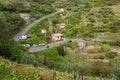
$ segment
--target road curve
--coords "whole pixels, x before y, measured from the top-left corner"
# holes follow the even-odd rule
[[[48,49],[46,46],[41,47],[39,46],[35,47],[30,47],[28,50],[28,52],[36,52]],[[47,44],[48,46],[49,44],[49,48],[55,47],[60,45],[61,44],[67,43],[67,41],[58,41],[56,42],[55,42]],[[77,42],[84,42],[85,45],[86,43],[86,41],[84,39],[80,38],[76,38],[72,39],[68,39],[71,40],[74,42],[76,41]],[[98,41],[99,42],[104,41],[117,42],[115,40],[103,39],[91,39],[91,41]],[[84,48],[86,46],[84,45],[81,47]]]
[[[35,47],[30,47],[28,50],[28,52],[36,52],[48,49],[47,47],[46,49],[46,46],[41,47],[39,46]],[[47,44],[48,46],[49,44],[49,48],[51,48],[57,46],[61,44],[67,43],[67,41],[58,41],[56,42],[55,42]],[[83,42],[85,41],[81,38],[77,38],[75,39],[69,39],[72,40],[74,42],[75,41],[79,41]]]
[[[60,11],[57,11],[57,12],[47,15],[37,20],[36,20],[29,25],[27,26],[20,32],[13,37],[14,40],[17,41],[19,40],[19,36],[20,38],[23,34],[24,36],[28,30],[34,25],[38,22],[43,20],[56,14],[60,13]]]

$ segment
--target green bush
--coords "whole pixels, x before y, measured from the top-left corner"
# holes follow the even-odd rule
[[[8,41],[0,41],[0,56],[4,56],[3,57],[11,60],[20,62],[21,58],[22,59],[24,52],[21,47],[16,44],[16,43]]]
[[[106,57],[111,58],[115,58],[117,55],[117,53],[115,52],[109,52],[105,54]]]
[[[1,28],[0,35],[0,41],[2,39],[6,39],[6,40],[12,37],[24,27],[25,23],[23,19],[22,19],[18,13],[13,13],[6,11],[2,12],[0,12],[0,28],[1,26],[0,30]]]
[[[88,52],[89,54],[93,54],[98,53],[98,50],[89,50]]]
[[[72,48],[73,49],[77,48],[78,46],[77,42],[70,42],[72,43],[68,43],[68,47]]]
[[[105,57],[101,55],[100,57],[99,55],[99,59],[104,59]]]
[[[110,46],[108,45],[104,45],[100,48],[99,52],[103,52],[101,53],[105,52],[109,52],[110,50]]]
[[[65,55],[64,49],[62,44],[56,47],[59,54],[63,56]]]

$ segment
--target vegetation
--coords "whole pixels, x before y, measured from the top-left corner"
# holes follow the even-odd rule
[[[92,80],[99,80],[101,77],[105,79],[120,80],[120,56],[119,52],[120,46],[120,29],[119,24],[120,26],[119,14],[120,10],[118,8],[114,8],[115,6],[119,7],[120,1],[118,0],[18,0],[0,0],[0,79],[5,80],[54,80],[69,80],[76,80],[80,78],[83,80],[85,79]],[[45,44],[53,42],[51,36],[55,33],[60,33],[64,35],[62,36],[69,39],[72,38],[84,38],[87,45],[82,49],[78,48],[78,42],[72,42],[64,44],[38,52],[32,53],[27,52],[27,50],[20,45],[26,44],[30,44],[31,47],[34,44]],[[13,41],[12,37],[20,31],[27,25],[31,22],[44,16],[55,12],[59,10],[60,8],[65,10],[63,12],[56,14],[36,23],[26,34],[30,34],[31,38],[24,40],[19,40],[18,43]],[[30,21],[28,24],[20,15],[20,13],[25,13],[30,14]],[[65,23],[65,28],[60,28],[58,24]],[[42,33],[43,28],[47,32]],[[115,50],[112,48],[117,47]],[[53,69],[53,71],[47,69]]]
[[[117,53],[115,52],[108,52],[107,54],[106,52],[106,57],[111,58],[115,58],[117,55]]]
[[[9,59],[13,61],[20,62],[24,54],[25,49],[22,49],[20,46],[16,45],[17,44],[10,41],[0,41],[0,56],[4,56],[2,57]]]
[[[50,79],[48,80],[53,80],[53,75],[54,75],[52,70],[40,68],[41,67],[35,67],[31,65],[28,65],[18,64],[14,62],[8,61],[10,60],[5,59],[0,56],[0,79],[7,80],[13,80],[13,79],[17,80],[21,80],[21,79],[23,80],[27,79],[32,80],[40,80],[38,79],[46,80]],[[66,74],[55,71],[56,75],[55,78],[60,77],[66,77],[64,79],[66,80],[70,80],[70,78],[69,76],[68,78]]]
[[[69,47],[73,49],[77,48],[78,46],[77,42],[72,42],[67,44],[68,46]]]

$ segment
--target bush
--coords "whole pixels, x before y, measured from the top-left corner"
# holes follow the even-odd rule
[[[109,52],[110,50],[110,46],[108,45],[104,45],[100,48],[99,52]]]
[[[17,61],[20,62],[20,61],[23,56],[23,50],[18,46],[16,45],[18,44],[8,41],[0,41],[0,56],[4,56],[2,57],[9,59],[13,61]]]
[[[111,58],[115,58],[117,55],[117,53],[115,52],[109,52],[105,54],[106,57]]]
[[[89,49],[88,54],[93,54],[98,53],[98,52],[97,48],[96,50],[90,50]]]
[[[99,55],[99,59],[104,59],[105,57],[101,55],[100,57]]]
[[[5,12],[0,12],[0,30],[1,28],[0,35],[0,39],[6,39],[6,40],[12,37],[14,36],[12,35],[14,35],[18,32],[24,27],[25,23],[23,19],[21,18],[19,14],[15,13],[11,13],[7,11],[3,11]]]
[[[58,46],[56,47],[59,54],[63,56],[65,55],[65,54],[64,50],[63,45]]]
[[[72,48],[73,49],[77,48],[78,46],[77,42],[70,42],[72,43],[68,43],[68,47]]]

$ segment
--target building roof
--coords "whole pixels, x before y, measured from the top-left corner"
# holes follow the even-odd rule
[[[52,34],[52,36],[63,36],[63,35],[59,33],[54,33],[56,34]]]

